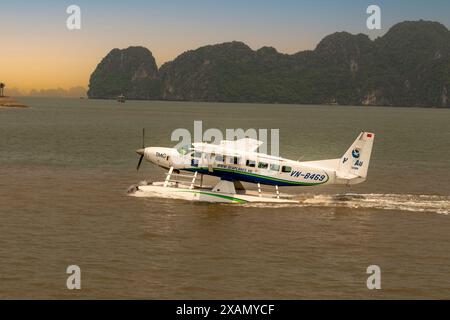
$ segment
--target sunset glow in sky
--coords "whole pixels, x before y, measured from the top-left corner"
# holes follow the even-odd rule
[[[1,2],[0,13],[1,40],[0,51],[0,81],[6,82],[9,89],[17,89],[25,93],[32,89],[65,88],[88,85],[90,75],[102,58],[113,48],[123,48],[133,45],[142,45],[151,50],[159,65],[174,58],[182,52],[205,45],[235,40],[243,41],[254,50],[266,45],[275,47],[281,53],[293,53],[307,49],[313,49],[324,36],[337,31],[368,34],[372,38],[382,35],[394,24],[406,20],[416,20],[420,19],[437,21],[450,28],[450,0],[422,1],[415,0],[379,1],[352,0],[344,1],[233,1],[196,0],[188,1],[144,1],[132,0],[119,2],[74,0],[70,1],[18,1]],[[373,31],[366,28],[366,7],[371,4],[380,5],[382,12],[382,30]],[[66,8],[73,3],[81,7],[82,30],[67,30],[66,25]]]

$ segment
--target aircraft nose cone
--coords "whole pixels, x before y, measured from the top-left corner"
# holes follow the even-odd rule
[[[140,149],[136,150],[136,153],[140,155],[144,155],[144,149]]]

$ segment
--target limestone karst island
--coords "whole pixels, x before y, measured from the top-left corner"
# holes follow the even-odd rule
[[[87,94],[89,98],[113,99],[123,93],[128,99],[224,102],[279,103],[429,107],[450,108],[449,92],[450,88],[450,32],[442,23],[421,20],[402,22],[392,26],[386,34],[374,40],[362,33],[354,35],[347,32],[337,32],[323,38],[314,50],[301,51],[291,55],[280,53],[273,47],[263,47],[255,51],[244,43],[236,41],[206,46],[187,51],[158,68],[151,52],[143,47],[130,47],[126,49],[113,49],[101,61],[91,76]]]

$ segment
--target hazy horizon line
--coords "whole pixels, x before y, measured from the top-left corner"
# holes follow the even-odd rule
[[[22,97],[66,97],[70,98],[75,97],[87,97],[87,87],[80,85],[79,86],[75,86],[67,88],[58,87],[54,88],[47,88],[24,90],[16,87],[10,88],[12,89],[5,88],[5,96]]]

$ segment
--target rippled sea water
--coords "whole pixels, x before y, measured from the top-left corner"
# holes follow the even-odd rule
[[[23,98],[32,109],[0,109],[0,298],[224,298],[273,298],[277,299],[326,298],[450,298],[450,110],[407,108],[357,107],[128,101],[124,104],[103,100]],[[310,160],[340,157],[361,130],[374,131],[376,135],[368,179],[364,184],[350,187],[282,188],[300,201],[299,205],[233,205],[194,203],[167,199],[130,197],[125,193],[129,186],[143,180],[162,180],[164,171],[145,162],[136,173],[137,156],[133,151],[141,146],[141,129],[146,127],[146,146],[173,146],[169,136],[175,128],[193,129],[193,120],[203,120],[203,128],[280,128],[281,156],[294,159]],[[82,272],[82,290],[66,290],[66,267],[71,264],[80,265]],[[381,266],[383,289],[372,291],[366,288],[366,268],[373,264]]]

